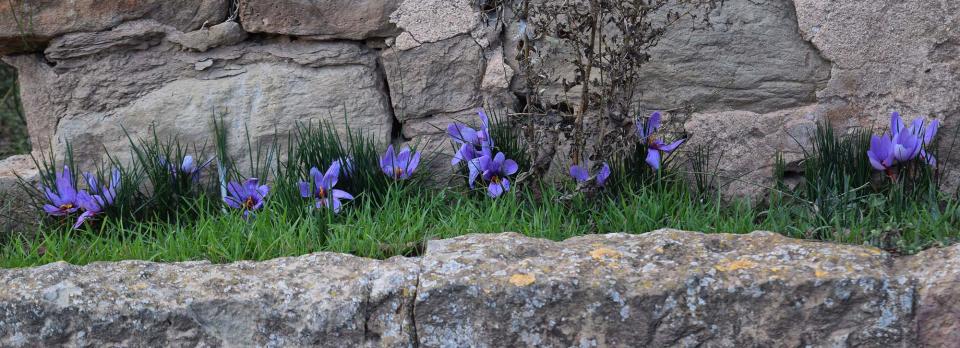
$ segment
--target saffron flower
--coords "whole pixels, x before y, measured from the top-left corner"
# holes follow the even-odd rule
[[[478,114],[482,122],[482,126],[480,130],[474,129],[464,124],[458,123],[450,124],[447,129],[448,134],[454,142],[461,145],[451,161],[451,165],[456,165],[462,161],[468,162],[481,156],[481,152],[478,148],[493,148],[493,140],[489,132],[489,120],[483,109],[479,109]]]
[[[161,157],[159,160],[162,166],[166,166],[174,178],[176,178],[182,175],[190,178],[195,181],[199,179],[201,171],[213,161],[213,158],[208,159],[207,161],[197,166],[192,155],[188,155],[183,158],[181,165],[177,167],[170,163],[165,159]]]
[[[77,190],[74,183],[74,178],[70,169],[68,166],[64,166],[64,170],[56,174],[55,187],[52,189],[43,185],[39,188],[45,193],[48,203],[43,206],[44,211],[51,216],[65,216],[74,213],[80,208],[77,202]]]
[[[259,185],[259,180],[256,178],[249,178],[241,184],[237,182],[230,182],[227,186],[228,195],[224,199],[225,203],[231,208],[243,210],[244,217],[247,218],[256,211],[263,207],[266,197],[269,192],[269,187],[266,185]]]
[[[654,138],[654,134],[658,131],[661,125],[661,112],[654,112],[645,124],[637,120],[636,127],[640,139],[646,143],[648,150],[646,161],[654,170],[660,170],[662,159],[664,157],[663,153],[670,153],[684,143],[686,139],[681,139],[668,144],[660,139]]]
[[[298,184],[301,197],[306,198],[315,198],[315,208],[331,208],[335,213],[339,213],[342,207],[342,200],[351,200],[355,198],[352,195],[344,191],[334,188],[337,183],[340,170],[340,162],[334,161],[323,175],[316,167],[311,168],[310,173],[313,181],[312,190],[310,182],[300,181]]]
[[[418,166],[420,161],[421,155],[419,151],[412,154],[410,148],[404,147],[397,155],[392,144],[387,149],[385,155],[380,157],[380,167],[385,174],[396,180],[404,180],[410,178]]]
[[[518,164],[514,161],[506,158],[501,151],[492,157],[489,148],[484,148],[483,155],[475,159],[470,162],[470,173],[469,182],[472,189],[478,175],[488,183],[488,196],[495,198],[510,190],[510,182],[508,176],[516,173],[519,168]]]
[[[589,173],[586,167],[582,167],[578,165],[574,165],[570,167],[570,174],[578,183],[582,183],[587,181],[590,177]],[[606,162],[603,162],[600,170],[597,174],[595,179],[598,186],[604,187],[606,181],[609,177],[611,172],[609,166]]]
[[[100,186],[96,177],[90,173],[83,174],[87,183],[89,191],[80,191],[77,196],[77,203],[84,211],[78,218],[73,229],[79,228],[86,220],[91,219],[104,212],[106,208],[113,205],[116,199],[117,191],[120,184],[120,171],[114,167],[111,174],[111,180],[108,186]]]
[[[881,136],[873,135],[871,138],[870,148],[867,152],[868,157],[872,166],[877,170],[886,171],[890,169],[895,165],[894,150],[894,144],[890,137],[886,133]]]
[[[918,117],[913,120],[909,127],[904,124],[898,112],[892,112],[891,117],[890,126],[894,147],[895,158],[897,162],[904,162],[909,161],[919,156],[927,163],[932,166],[936,166],[936,160],[934,156],[927,153],[925,148],[931,145],[939,127],[939,120],[933,120],[927,125],[922,117]]]

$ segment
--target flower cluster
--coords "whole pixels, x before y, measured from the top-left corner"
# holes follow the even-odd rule
[[[515,160],[507,159],[505,154],[501,152],[494,152],[494,141],[490,133],[489,119],[481,108],[478,112],[482,125],[478,131],[464,124],[457,123],[450,124],[447,129],[448,135],[454,142],[460,146],[450,163],[455,166],[461,162],[466,162],[469,171],[468,180],[470,187],[474,188],[478,177],[486,183],[488,196],[495,198],[510,190],[511,184],[508,176],[518,173],[519,167]]]
[[[570,175],[575,179],[577,183],[582,183],[588,181],[590,177],[589,173],[586,167],[581,166],[577,165],[570,166]],[[598,186],[603,187],[605,186],[605,184],[611,173],[609,165],[604,161],[601,168],[597,174],[596,173],[595,181]]]
[[[87,172],[82,174],[87,185],[87,190],[80,190],[75,186],[76,181],[69,166],[64,166],[63,170],[57,173],[53,188],[41,184],[39,189],[43,192],[47,200],[43,208],[48,215],[62,217],[69,216],[81,210],[83,211],[76,220],[74,227],[76,229],[83,225],[86,221],[99,215],[115,203],[118,188],[121,181],[121,175],[119,169],[114,168],[111,172],[111,179],[108,185],[101,185],[96,177],[92,174]]]
[[[668,144],[661,139],[655,138],[654,134],[658,131],[661,126],[661,112],[654,112],[650,117],[645,124],[638,120],[636,123],[636,129],[640,140],[646,143],[648,151],[646,158],[646,163],[651,166],[654,170],[660,170],[662,161],[664,154],[668,154],[676,149],[685,142],[686,139],[680,139]]]
[[[888,175],[892,175],[892,170],[896,165],[909,162],[919,157],[931,166],[936,166],[936,158],[931,154],[927,153],[926,149],[932,142],[939,127],[939,120],[933,120],[927,125],[922,117],[915,118],[908,127],[904,124],[898,112],[893,112],[891,117],[889,134],[875,135],[871,137],[870,147],[867,153],[870,163],[876,170],[885,171]]]

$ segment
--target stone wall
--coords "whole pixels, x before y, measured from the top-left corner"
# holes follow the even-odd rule
[[[519,92],[517,56],[517,19],[510,12],[482,12],[476,0],[274,0],[240,0],[235,8],[230,0],[178,1],[31,1],[0,4],[0,53],[20,71],[23,101],[35,150],[44,148],[50,138],[58,149],[69,139],[84,161],[94,161],[103,147],[122,155],[126,144],[120,125],[140,136],[151,123],[164,133],[179,133],[187,141],[205,142],[213,115],[224,115],[235,145],[240,145],[245,124],[257,139],[290,129],[296,120],[322,119],[364,130],[381,142],[434,141],[447,123],[455,119],[470,120],[477,106],[514,109]],[[669,28],[642,72],[641,105],[648,110],[690,108],[693,113],[674,118],[691,137],[691,145],[703,144],[726,151],[723,174],[743,179],[729,186],[734,195],[757,196],[762,189],[747,182],[765,184],[770,182],[775,151],[784,151],[787,161],[798,161],[803,140],[819,119],[829,119],[842,128],[883,125],[891,110],[937,118],[954,128],[960,117],[960,3],[954,1],[900,0],[773,0],[769,1],[727,0],[704,17],[684,19]],[[543,62],[561,75],[574,73],[564,62],[564,48],[548,37],[535,39],[538,50],[556,53]],[[564,92],[553,87],[543,92],[558,95]],[[562,165],[566,154],[559,153],[555,162]],[[960,175],[946,175],[955,185]]]
[[[616,234],[583,236],[557,243],[513,234],[473,235],[429,242],[424,256],[379,261],[328,252],[269,261],[213,265],[203,262],[164,264],[135,261],[74,266],[61,262],[34,268],[0,271],[0,346],[131,346],[528,347],[689,347],[800,346],[823,347],[948,347],[960,341],[960,246],[930,250],[911,257],[896,257],[873,248],[793,240],[765,231],[740,236],[663,230],[641,235]]]

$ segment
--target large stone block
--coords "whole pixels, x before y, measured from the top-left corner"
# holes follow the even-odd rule
[[[228,0],[84,0],[67,1],[59,0],[12,0],[0,3],[0,54],[4,54],[42,50],[46,42],[54,38],[68,33],[101,31],[110,29],[125,22],[140,19],[151,19],[183,31],[189,31],[197,29],[204,25],[218,24],[226,18],[229,2]]]
[[[149,21],[128,23],[109,32],[69,34],[52,41],[44,56],[26,55],[8,57],[7,61],[18,68],[23,89],[22,95],[32,142],[42,147],[51,136],[58,152],[68,140],[72,143],[78,159],[87,164],[100,158],[105,150],[125,158],[128,142],[121,126],[136,136],[149,136],[148,127],[155,126],[161,135],[178,134],[185,143],[212,146],[212,120],[223,115],[233,151],[243,152],[247,127],[253,140],[268,140],[277,132],[283,135],[295,128],[298,121],[326,120],[342,131],[347,126],[364,131],[378,141],[387,142],[391,133],[392,115],[382,75],[377,68],[377,54],[362,44],[347,42],[292,41],[284,38],[245,41],[200,52],[185,49],[167,39],[183,37],[178,30]]]
[[[372,37],[385,37],[397,34],[397,27],[389,21],[389,15],[398,8],[400,0],[255,0],[241,0],[239,14],[246,31],[299,36],[307,36],[319,39],[341,39],[360,40]]]

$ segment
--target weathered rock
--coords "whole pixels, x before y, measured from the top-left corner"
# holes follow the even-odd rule
[[[397,34],[395,26],[389,21],[389,16],[398,8],[400,0],[278,0],[271,1],[255,0],[241,0],[239,13],[244,29],[250,32],[257,32],[301,36],[309,36],[319,39],[343,39],[358,40],[374,37],[385,37]]]
[[[960,81],[960,2],[950,1],[898,0],[866,1],[795,0],[800,33],[820,51],[822,56],[832,62],[831,78],[824,88],[817,92],[817,98],[824,108],[824,113],[837,125],[847,126],[886,127],[890,111],[897,110],[910,118],[922,115],[943,120],[950,127],[941,133],[941,153],[947,154],[953,130],[960,125]],[[960,185],[960,177],[956,165],[946,177],[954,188]]]
[[[408,50],[388,49],[383,51],[381,61],[385,69],[390,88],[392,105],[400,121],[427,117],[438,114],[448,114],[461,112],[479,107],[481,100],[479,92],[485,66],[485,62],[481,48],[470,35],[461,35],[445,40],[432,43],[424,43]]]
[[[171,42],[178,44],[185,48],[194,50],[204,52],[211,48],[215,47],[233,45],[242,42],[248,35],[237,22],[232,21],[228,21],[211,27],[185,33],[177,32],[169,38]]]
[[[735,111],[704,113],[695,113],[683,124],[683,128],[690,134],[690,141],[685,145],[689,150],[701,145],[712,150],[711,165],[717,165],[718,182],[728,196],[734,196],[760,198],[768,194],[768,188],[773,187],[777,152],[782,153],[785,164],[803,159],[803,148],[810,148],[809,140],[815,133],[818,108],[814,106],[807,106],[762,114],[746,111]]]
[[[30,205],[30,198],[27,193],[21,186],[21,180],[29,185],[39,181],[39,173],[33,161],[29,155],[16,155],[0,160],[0,244],[5,241],[14,234],[27,234],[36,223],[37,215]]]
[[[202,345],[207,346],[474,346],[701,346],[724,347],[759,346],[846,346],[877,347],[948,346],[956,342],[960,272],[960,245],[900,259],[874,248],[792,240],[766,231],[739,236],[663,230],[641,235],[615,234],[582,236],[559,243],[512,234],[474,235],[430,242],[425,256],[378,261],[327,253],[255,263],[212,265],[200,262],[161,264],[134,261],[98,263],[80,267],[59,263],[28,269],[0,270],[0,330],[0,346]]]
[[[20,70],[23,100],[32,141],[41,149],[51,136],[59,152],[66,141],[71,141],[80,163],[87,164],[100,158],[104,149],[123,158],[128,151],[122,125],[135,136],[148,136],[148,127],[154,124],[161,135],[179,134],[184,143],[211,146],[213,116],[223,116],[233,152],[243,152],[247,127],[254,141],[270,139],[275,133],[286,134],[300,121],[323,118],[342,130],[347,125],[366,132],[380,142],[388,141],[392,126],[392,116],[382,76],[377,67],[377,54],[361,44],[345,42],[290,41],[282,38],[247,41],[202,52],[185,51],[166,39],[172,29],[161,25],[136,22],[108,32],[72,34],[58,38],[51,43],[45,58],[34,55],[13,56],[5,59]]]
[[[245,262],[214,266],[204,262],[161,264],[133,261],[94,264],[84,267],[56,263],[36,268],[0,271],[1,283],[13,285],[0,288],[0,346],[251,346],[396,347],[409,346],[413,341],[409,301],[416,288],[417,265],[413,260],[395,259],[382,262],[335,254],[326,253],[257,263]]]
[[[76,32],[92,32],[108,30],[125,22],[140,19],[151,19],[182,31],[195,30],[206,24],[212,25],[221,22],[225,18],[229,2],[225,0],[144,0],[138,1],[116,0],[84,0],[72,1],[50,0],[32,0],[28,1],[7,1],[0,4],[0,54],[35,51],[42,50],[46,42],[61,35]]]

